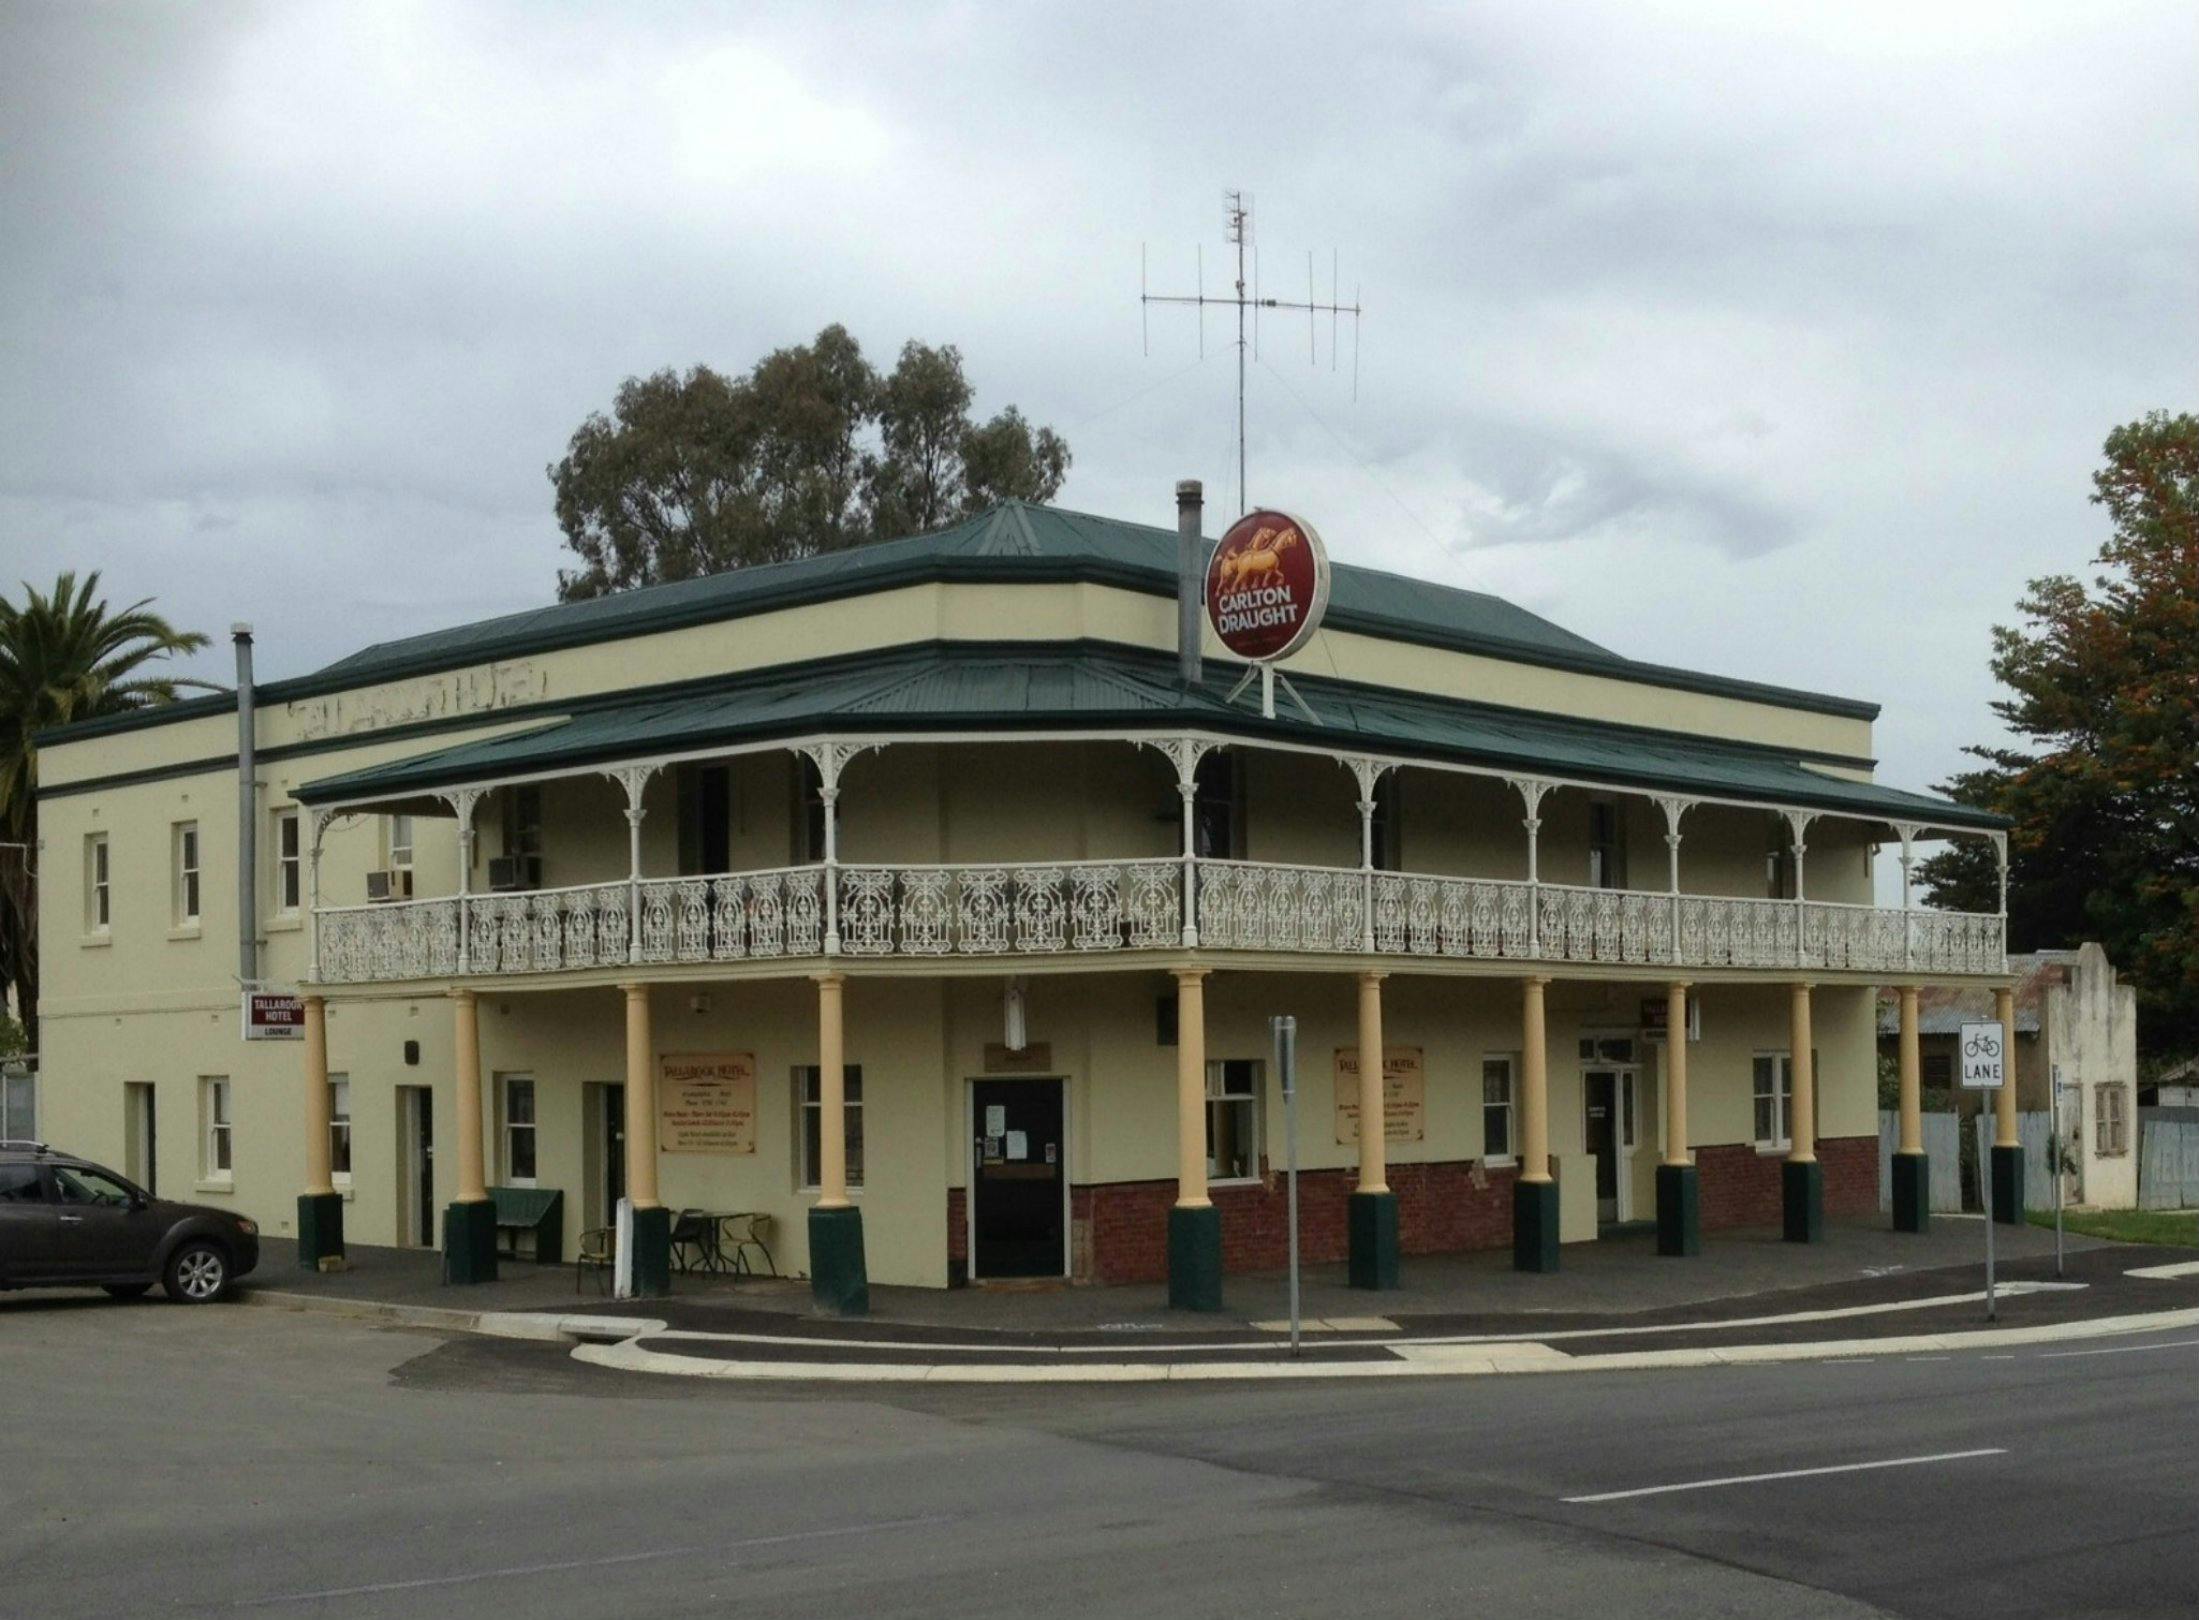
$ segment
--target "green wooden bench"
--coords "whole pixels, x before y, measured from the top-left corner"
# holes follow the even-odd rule
[[[518,1259],[519,1235],[531,1232],[533,1241],[532,1261],[553,1265],[562,1263],[562,1191],[555,1189],[527,1187],[495,1186],[488,1189],[496,1209],[496,1229],[503,1254],[510,1258]]]

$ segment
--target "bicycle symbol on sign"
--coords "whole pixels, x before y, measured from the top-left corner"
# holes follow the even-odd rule
[[[1979,1033],[1971,1037],[1964,1047],[1965,1057],[1988,1058],[1997,1058],[2000,1054],[2000,1041],[1997,1036],[1983,1033]]]

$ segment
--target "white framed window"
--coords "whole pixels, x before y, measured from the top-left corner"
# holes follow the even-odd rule
[[[536,1083],[532,1077],[520,1075],[503,1076],[500,1083],[500,1129],[504,1180],[507,1185],[530,1186],[535,1184],[538,1169],[537,1142]]]
[[[414,848],[415,832],[414,819],[411,815],[396,814],[385,817],[385,828],[387,867],[393,871],[410,871],[414,864]]]
[[[1399,771],[1392,769],[1382,774],[1376,781],[1372,797],[1373,809],[1370,820],[1372,866],[1379,871],[1398,871],[1403,869],[1400,812]]]
[[[1251,1181],[1259,1178],[1263,1063],[1258,1060],[1218,1060],[1207,1063],[1206,1075],[1208,1174],[1214,1181]]]
[[[37,1140],[37,1078],[27,1062],[0,1064],[0,1139]]]
[[[813,1065],[800,1065],[793,1070],[798,1115],[796,1138],[800,1157],[797,1172],[800,1190],[813,1191],[819,1186],[821,1143],[820,1067]],[[851,1189],[863,1185],[862,1066],[852,1064],[844,1066],[844,1120],[847,1180]]]
[[[1510,1163],[1516,1159],[1515,1126],[1515,1085],[1517,1058],[1511,1054],[1484,1056],[1482,1067],[1483,1158],[1485,1162]]]
[[[2119,1084],[2104,1084],[2095,1088],[2095,1145],[2097,1154],[2102,1157],[2120,1157],[2129,1152],[2127,1089]]]
[[[351,1180],[352,1131],[349,1081],[346,1075],[332,1074],[329,1079],[331,1173],[333,1182],[339,1187],[349,1187]]]
[[[274,900],[277,914],[287,916],[299,913],[302,903],[301,819],[297,809],[280,809],[273,813]]]
[[[1622,805],[1613,800],[1592,800],[1588,806],[1588,886],[1603,889],[1622,889],[1626,884],[1625,833]]]
[[[88,933],[104,935],[111,930],[111,854],[108,834],[102,832],[87,835],[85,843],[85,926]]]
[[[1756,1147],[1769,1151],[1787,1151],[1791,1146],[1792,1069],[1790,1053],[1784,1052],[1758,1052],[1753,1057],[1754,1128]],[[1813,1048],[1813,1074],[1817,1073],[1817,1055]]]
[[[1781,815],[1773,814],[1768,823],[1766,863],[1766,897],[1774,899],[1796,899],[1795,884],[1796,869],[1793,849],[1791,824]]]
[[[230,1079],[218,1076],[202,1076],[200,1080],[200,1114],[202,1130],[201,1157],[201,1181],[226,1183],[233,1180],[234,1170]]]
[[[1197,855],[1218,859],[1243,858],[1244,791],[1241,758],[1227,749],[1215,749],[1202,756],[1194,770],[1194,850]]]
[[[195,926],[200,920],[201,884],[199,827],[195,821],[174,823],[172,831],[173,875],[173,921],[179,927]]]

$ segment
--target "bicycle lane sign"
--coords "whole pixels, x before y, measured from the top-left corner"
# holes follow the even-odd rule
[[[1998,1022],[1965,1022],[1960,1028],[1961,1086],[1965,1089],[1997,1091],[2005,1082],[2004,1029]]]

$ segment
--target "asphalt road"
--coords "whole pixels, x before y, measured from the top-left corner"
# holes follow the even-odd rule
[[[264,1309],[60,1303],[0,1298],[0,1614],[38,1617],[230,1614],[283,1616],[1142,1615],[1530,1612],[1545,1616],[2186,1614],[2199,1607],[2198,1333],[1949,1358],[1351,1385],[908,1391],[883,1400],[624,1375],[575,1364],[557,1347],[464,1340]],[[1896,1465],[1670,1491],[1659,1487],[1861,1463]]]

